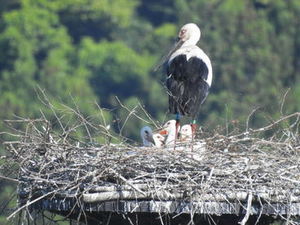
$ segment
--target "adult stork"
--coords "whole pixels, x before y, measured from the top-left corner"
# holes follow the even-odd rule
[[[181,28],[178,37],[178,41],[175,46],[170,52],[167,57],[165,63],[167,75],[166,85],[168,90],[169,100],[169,112],[176,115],[176,133],[178,132],[181,116],[186,116],[191,117],[191,124],[194,133],[196,129],[196,118],[200,109],[208,94],[212,81],[212,68],[210,59],[196,44],[200,39],[201,33],[199,27],[193,23],[188,23]]]

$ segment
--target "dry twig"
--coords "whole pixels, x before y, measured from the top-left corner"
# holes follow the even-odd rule
[[[103,126],[95,125],[89,120],[83,117],[78,109],[74,110],[67,107],[68,112],[78,119],[72,122],[67,115],[61,115],[50,102],[46,101],[47,105],[52,108],[58,129],[52,130],[53,118],[48,120],[43,113],[41,119],[22,119],[6,121],[10,124],[17,123],[25,123],[26,130],[14,130],[11,135],[18,138],[14,141],[6,141],[5,145],[9,154],[7,160],[13,160],[19,167],[19,177],[10,179],[18,179],[19,183],[20,207],[9,218],[38,201],[53,196],[61,198],[75,198],[78,205],[110,200],[143,199],[162,201],[172,201],[177,200],[204,204],[211,202],[225,203],[232,207],[235,202],[240,202],[241,207],[247,204],[246,215],[240,224],[245,224],[250,215],[252,204],[255,200],[260,204],[268,204],[271,208],[274,202],[280,202],[288,206],[294,203],[300,203],[300,194],[299,181],[300,177],[299,144],[299,112],[285,116],[259,129],[250,129],[247,124],[247,131],[239,134],[228,136],[217,134],[211,137],[193,140],[193,152],[189,143],[178,143],[175,152],[172,148],[150,148],[131,146],[124,144],[113,145],[109,142],[99,143],[94,143],[98,135],[117,137],[109,132],[105,121]],[[279,129],[269,138],[264,137],[263,133],[276,127],[282,122],[289,122],[292,126]],[[196,205],[190,210],[191,218],[202,208]],[[78,138],[76,132],[83,130],[87,137]],[[290,216],[294,212],[289,212],[288,221],[293,221]]]

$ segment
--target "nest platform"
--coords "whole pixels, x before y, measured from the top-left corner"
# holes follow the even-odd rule
[[[299,133],[291,132],[291,126],[267,138],[261,138],[261,134],[273,128],[283,121],[283,118],[265,127],[238,134],[225,136],[217,134],[204,137],[200,134],[193,142],[179,143],[174,147],[154,148],[122,144],[97,144],[93,143],[85,144],[74,141],[74,138],[41,127],[41,123],[49,124],[49,121],[35,120],[28,121],[31,128],[22,133],[20,141],[8,142],[6,145],[14,160],[19,166],[18,188],[19,206],[14,215],[25,209],[29,212],[39,212],[48,211],[91,224],[97,224],[101,221],[110,224],[118,224],[118,217],[122,218],[130,224],[138,224],[145,219],[152,224],[175,224],[194,223],[198,220],[213,218],[217,225],[223,219],[229,216],[231,223],[245,224],[251,220],[258,223],[263,218],[279,218],[295,225],[300,214],[300,146]],[[296,114],[284,119],[298,118],[300,114]]]

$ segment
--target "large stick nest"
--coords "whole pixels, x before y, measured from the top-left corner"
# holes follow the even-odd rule
[[[21,199],[29,199],[33,196],[48,196],[49,193],[68,197],[82,196],[82,201],[88,203],[119,199],[178,200],[202,202],[206,201],[229,202],[238,201],[245,202],[251,195],[251,201],[290,204],[294,202],[300,202],[300,168],[299,155],[300,149],[299,126],[300,113],[296,113],[282,117],[259,129],[251,129],[247,127],[246,131],[229,135],[223,135],[216,133],[210,135],[199,133],[193,142],[183,143],[178,143],[176,147],[162,148],[148,148],[137,145],[130,145],[125,142],[114,144],[107,142],[103,144],[95,143],[94,136],[105,136],[105,140],[114,138],[114,135],[109,133],[106,126],[92,124],[90,120],[85,118],[75,110],[71,110],[77,120],[65,122],[62,117],[54,112],[54,118],[48,119],[43,115],[41,119],[22,119],[6,122],[10,124],[25,124],[24,129],[17,129],[11,135],[16,136],[17,140],[5,142],[9,154],[6,158],[19,166],[19,195]],[[84,142],[75,131],[84,128],[87,138]],[[54,121],[60,126],[53,128]]]

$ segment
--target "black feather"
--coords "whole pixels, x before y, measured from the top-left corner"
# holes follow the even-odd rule
[[[197,115],[201,105],[205,100],[208,94],[209,86],[206,81],[208,74],[208,67],[201,59],[196,57],[192,57],[187,61],[185,55],[178,55],[170,62],[167,68],[167,72],[168,76],[166,83],[166,85],[169,91],[169,112],[175,114],[179,113],[183,115],[189,116],[195,118]]]

